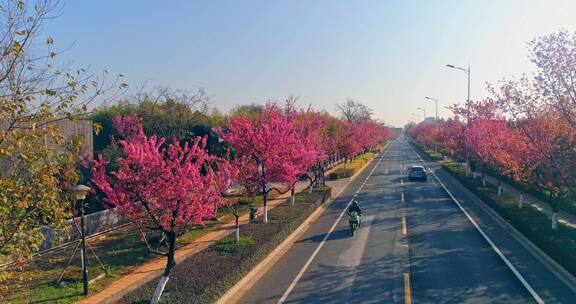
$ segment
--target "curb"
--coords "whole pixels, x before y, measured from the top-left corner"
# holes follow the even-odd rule
[[[441,168],[443,174],[455,180],[457,183],[452,182],[459,187],[478,206],[485,212],[491,216],[495,221],[515,238],[519,243],[548,269],[552,273],[571,290],[576,294],[576,278],[538,247],[534,244],[513,226],[501,217],[498,213],[488,206],[463,185],[460,184],[457,179],[452,176]]]
[[[321,205],[307,218],[303,222],[299,227],[295,230],[260,262],[255,266],[241,279],[222,296],[216,303],[219,304],[231,304],[236,302],[236,295],[241,294],[245,288],[246,289],[252,286],[291,248],[295,240],[303,234],[340,195],[373,161],[377,157],[374,157],[352,176],[348,182],[341,188],[339,192],[332,196],[328,201]],[[384,149],[385,150],[390,146],[390,141]]]
[[[444,169],[441,166],[438,171],[441,172],[445,179],[449,179],[452,183],[458,187],[481,209],[491,217],[505,230],[525,248],[530,253],[539,261],[555,276],[572,291],[576,294],[576,278],[526,237],[513,226],[505,220],[495,211],[470,191],[467,187],[462,184],[453,176]],[[419,150],[418,151],[428,157],[426,154]]]
[[[79,299],[76,303],[97,303],[108,304],[116,302],[130,292],[151,281],[161,276],[164,268],[165,260],[164,256],[153,260],[139,266],[128,275],[141,274],[141,276],[133,281],[130,285],[122,285],[119,291],[112,291],[108,288],[113,288],[125,275],[108,285],[102,290],[84,299]],[[190,247],[190,251],[183,254],[177,250],[175,259],[177,264],[181,263],[188,258],[207,248],[215,240],[201,241],[202,237],[194,242],[184,246],[181,249]],[[220,231],[212,231],[219,233],[220,236],[216,239],[220,239],[233,234],[234,222],[229,222],[222,225]],[[289,200],[289,196],[284,198],[280,196],[271,200],[281,200],[281,204]],[[241,223],[246,223],[248,220],[248,216],[246,213],[240,220]],[[159,263],[157,267],[150,269],[151,263]],[[105,299],[98,299],[99,296]],[[305,191],[305,187],[302,191]]]

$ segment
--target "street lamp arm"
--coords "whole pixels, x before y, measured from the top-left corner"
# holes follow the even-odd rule
[[[445,66],[448,66],[446,67],[457,69],[463,71],[467,74],[471,73],[470,72],[469,69],[464,68],[456,66],[449,64]]]

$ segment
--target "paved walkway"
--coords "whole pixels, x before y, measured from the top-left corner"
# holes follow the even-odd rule
[[[519,197],[521,193],[523,193],[523,205],[529,205],[542,212],[548,215],[549,218],[551,218],[552,208],[549,203],[545,202],[540,199],[521,191],[514,187],[501,181],[502,191],[503,193],[507,193],[517,197]],[[560,210],[558,216],[558,221],[561,223],[576,229],[576,216],[570,213],[565,212],[564,210]],[[485,175],[486,181],[487,183],[497,187],[498,183],[498,179],[488,175]]]
[[[521,191],[515,187],[508,184],[502,181],[501,184],[502,189],[502,193],[507,193],[511,195],[519,198],[520,194],[523,194],[523,205],[528,205],[544,213],[551,219],[552,213],[552,208],[549,203],[542,200],[527,193]],[[567,212],[561,209],[558,214],[558,222],[573,228],[576,228],[576,215]],[[497,187],[499,179],[486,174],[485,173],[486,183],[491,185]],[[476,173],[478,179],[481,179],[481,173]],[[446,156],[446,160],[451,161],[457,163],[450,158]]]
[[[149,262],[141,266],[132,273],[122,277],[99,292],[75,303],[112,303],[142,285],[160,276],[165,268],[166,260],[164,256]],[[206,248],[215,241],[225,237],[233,233],[235,226],[234,220],[224,224],[215,230],[178,249],[175,254],[176,264],[180,263],[189,257]],[[340,189],[347,185],[349,178],[332,181],[327,181],[327,184],[332,187],[332,193],[339,193]],[[269,210],[282,203],[287,201],[290,196],[290,192],[288,192],[268,201]],[[298,182],[296,188],[296,192],[305,191],[309,182]],[[246,214],[240,217],[240,225],[247,224],[250,216]],[[326,174],[327,175],[332,170],[328,170]]]

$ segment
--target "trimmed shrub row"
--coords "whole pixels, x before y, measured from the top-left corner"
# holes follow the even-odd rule
[[[546,214],[528,206],[521,209],[515,207],[515,204],[506,204],[503,200],[502,196],[498,197],[496,188],[488,187],[482,187],[480,183],[465,175],[464,170],[459,166],[453,163],[444,163],[443,167],[448,173],[454,177],[469,190],[494,210],[525,236],[533,243],[546,253],[569,272],[576,275],[576,245],[576,229],[570,227],[561,223],[558,226],[558,230],[552,230],[550,220]]]
[[[548,195],[540,188],[536,185],[527,185],[521,184],[517,182],[513,179],[507,176],[502,175],[495,170],[490,168],[486,168],[486,173],[496,178],[500,179],[504,182],[529,194],[549,204],[557,203],[560,209],[572,214],[576,215],[576,198],[572,196],[565,199],[557,198],[553,198]]]
[[[558,204],[560,210],[576,215],[576,197],[572,196],[564,199],[551,197],[541,188],[536,185],[530,184],[523,184],[519,183],[509,176],[503,175],[495,169],[486,166],[484,169],[487,174],[495,178],[499,179],[503,182],[523,191],[524,192],[533,196],[551,205]],[[414,142],[412,143],[418,147],[433,160],[438,161],[444,160],[443,154],[434,152],[420,143]]]
[[[269,224],[256,222],[241,226],[241,234],[243,238],[237,246],[235,239],[227,238],[216,242],[211,246],[192,256],[176,266],[162,296],[161,303],[210,303],[215,301],[242,278],[246,273],[265,257],[306,219],[318,206],[326,201],[331,195],[330,187],[315,188],[311,194],[306,191],[297,193],[295,205],[282,204],[269,211]],[[159,279],[155,279],[132,292],[116,303],[149,303]]]

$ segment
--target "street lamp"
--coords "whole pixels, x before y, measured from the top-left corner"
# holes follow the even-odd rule
[[[416,109],[423,111],[424,117],[423,121],[424,120],[426,120],[427,115],[426,114],[426,110],[423,108],[419,107]]]
[[[432,101],[436,102],[435,103],[435,116],[437,122],[438,120],[438,99],[430,97],[425,97],[425,99]]]
[[[81,262],[83,282],[83,293],[86,297],[89,293],[88,278],[87,259],[86,242],[86,237],[84,221],[85,216],[84,203],[87,194],[92,188],[79,184],[69,189],[74,195],[76,201],[76,205],[80,204],[80,210],[81,214],[80,219],[81,231]]]
[[[447,67],[460,70],[466,73],[467,77],[467,100],[466,105],[467,109],[466,118],[466,129],[468,125],[470,117],[469,118],[470,112],[470,76],[471,74],[469,65],[465,68],[460,67],[449,64],[446,64]],[[468,176],[469,170],[469,160],[468,149],[466,145],[465,145],[466,167],[466,176]]]
[[[437,132],[439,122],[438,119],[438,100],[439,99],[426,96],[425,99],[436,102],[435,103],[435,124],[436,130]],[[435,152],[438,152],[438,147],[436,143],[435,148]]]

